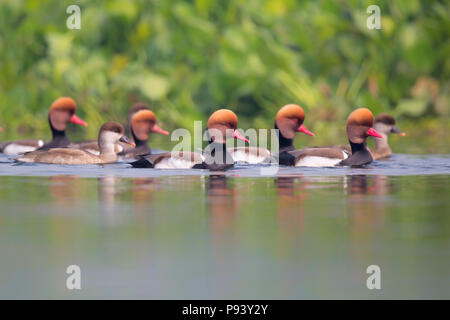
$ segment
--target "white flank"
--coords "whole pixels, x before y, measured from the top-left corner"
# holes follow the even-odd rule
[[[12,143],[8,145],[7,145],[3,151],[4,154],[11,155],[23,154],[24,153],[36,150],[38,148],[31,146],[22,145],[18,144]],[[43,140],[42,143],[42,145],[40,140],[39,144],[40,148],[43,144]]]
[[[251,164],[255,164],[263,162],[266,158],[267,157],[262,156],[258,156],[254,154],[240,150],[238,150],[231,153],[232,159],[233,157],[234,162],[245,162]]]
[[[156,164],[154,168],[159,169],[187,169],[191,168],[196,164],[192,161],[183,159],[184,158],[174,157],[168,157],[170,158],[165,158]],[[204,160],[204,158],[202,155],[202,159]]]
[[[343,159],[331,158],[316,156],[305,156],[298,161],[295,166],[298,167],[331,167],[336,166],[339,162],[343,160]],[[344,160],[345,159],[348,158],[348,153],[347,153],[343,151]]]

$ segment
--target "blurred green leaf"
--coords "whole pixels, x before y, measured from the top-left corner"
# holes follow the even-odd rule
[[[48,137],[47,111],[53,100],[62,95],[71,96],[78,102],[78,112],[92,123],[89,128],[75,131],[81,136],[95,137],[98,128],[104,120],[125,120],[129,107],[137,101],[147,102],[167,127],[192,127],[193,120],[204,119],[219,106],[227,106],[236,111],[242,125],[272,128],[274,115],[281,106],[288,103],[298,103],[307,110],[309,126],[323,130],[324,143],[338,143],[347,115],[357,106],[367,106],[375,112],[391,112],[402,122],[449,116],[450,76],[450,2],[418,0],[406,1],[378,1],[381,11],[381,30],[369,30],[366,26],[368,1],[335,1],[256,0],[240,1],[198,0],[182,2],[173,0],[117,0],[77,1],[81,8],[82,30],[68,30],[66,25],[68,1],[22,1],[0,0],[0,123],[5,129],[1,139],[41,135]]]

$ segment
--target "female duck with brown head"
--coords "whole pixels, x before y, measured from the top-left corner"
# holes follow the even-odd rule
[[[115,151],[115,144],[119,141],[132,144],[125,135],[124,137],[124,128],[119,122],[107,122],[100,128],[98,139],[98,143],[100,150],[100,154],[97,156],[83,150],[67,148],[54,148],[47,150],[39,150],[27,153],[15,160],[19,162],[31,162],[57,164],[73,165],[102,164],[117,162],[118,157]]]
[[[341,147],[314,147],[303,149],[293,155],[296,157],[296,166],[328,167],[337,165],[342,166],[360,166],[368,164],[372,162],[372,157],[366,146],[366,140],[367,136],[382,137],[373,127],[374,119],[372,112],[366,108],[358,108],[351,113],[347,119],[346,128],[347,135],[351,148],[351,154]]]
[[[231,137],[248,142],[248,140],[237,130],[238,118],[231,110],[225,109],[220,109],[211,115],[207,123],[207,135],[209,140],[209,144],[204,150],[203,155],[196,152],[173,152],[144,156],[139,160],[132,163],[133,167],[146,168],[163,168],[168,169],[179,168],[208,169],[214,171],[220,170],[222,171],[233,167],[234,161],[226,148],[226,139]]]
[[[389,114],[385,113],[380,113],[375,119],[374,128],[383,138],[374,138],[374,150],[369,150],[372,156],[375,160],[389,157],[392,155],[392,151],[388,143],[388,135],[392,133],[398,134],[401,136],[406,136],[406,133],[401,131],[396,125],[394,117]]]
[[[76,109],[76,103],[71,97],[61,97],[54,101],[50,108],[48,115],[48,119],[52,134],[52,140],[45,144],[43,140],[23,140],[7,142],[2,144],[0,151],[6,154],[17,154],[37,150],[46,150],[52,148],[61,148],[68,147],[70,143],[66,135],[66,125],[70,122],[87,127],[87,123],[79,118],[75,113]]]

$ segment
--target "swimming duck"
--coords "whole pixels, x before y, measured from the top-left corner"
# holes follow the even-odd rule
[[[392,151],[388,143],[388,135],[392,133],[398,134],[401,136],[406,136],[406,133],[401,131],[396,125],[395,119],[392,115],[385,113],[380,113],[375,119],[374,128],[383,138],[374,138],[374,150],[369,149],[369,150],[374,160],[390,157],[392,155]]]
[[[279,142],[279,147],[278,160],[280,165],[295,165],[295,158],[289,153],[296,151],[294,145],[294,140],[296,132],[301,132],[314,137],[314,134],[306,128],[303,124],[305,117],[305,113],[302,107],[295,104],[287,104],[278,111],[275,117],[274,128],[279,130],[278,140]]]
[[[314,167],[337,166],[361,166],[371,163],[373,159],[369,151],[366,146],[366,137],[371,136],[380,138],[382,137],[373,127],[374,121],[374,117],[371,111],[366,108],[358,108],[351,113],[347,119],[346,126],[346,130],[351,149],[351,153],[341,146],[333,147],[313,147],[307,148],[290,153],[290,160],[295,159],[295,166],[309,166]]]
[[[133,137],[136,147],[132,147],[130,144],[126,144],[119,142],[115,144],[115,152],[122,158],[137,158],[138,155],[152,154],[152,151],[147,142],[148,140],[149,133],[153,132],[161,134],[168,135],[169,133],[159,127],[156,123],[156,118],[153,112],[143,105],[139,105],[140,108],[136,111],[137,108],[130,110],[129,117],[129,125],[131,134]],[[70,144],[70,148],[81,149],[95,155],[99,154],[98,142],[94,140]]]
[[[71,97],[61,97],[54,101],[51,106],[48,115],[48,119],[52,134],[52,140],[46,143],[42,140],[22,140],[6,142],[0,146],[0,152],[10,155],[15,154],[19,154],[39,149],[40,150],[47,150],[51,148],[63,148],[69,146],[70,142],[67,137],[65,132],[67,124],[70,122],[74,123],[78,125],[87,126],[87,123],[81,119],[75,114],[76,108],[76,103]]]
[[[136,147],[126,149],[119,153],[119,156],[126,158],[135,158],[140,155],[147,155],[153,153],[148,143],[149,134],[152,132],[167,135],[170,133],[162,129],[156,124],[156,118],[154,114],[151,110],[143,109],[132,114],[130,122],[130,130],[134,140]]]
[[[138,103],[133,104],[129,111],[127,121],[129,127],[126,129],[128,130],[130,135],[131,135],[131,120],[134,114],[142,110],[150,110],[150,108],[147,104],[142,102],[138,102]]]
[[[117,161],[118,157],[115,151],[114,145],[119,141],[126,143],[132,144],[124,134],[124,128],[119,122],[105,122],[99,130],[98,141],[100,151],[100,155],[94,155],[84,150],[69,148],[54,148],[47,150],[38,150],[26,153],[22,156],[16,159],[17,162],[30,162],[39,163],[62,164],[74,165],[101,164],[112,163]]]
[[[368,151],[371,153],[373,159],[376,160],[388,157],[392,155],[392,151],[388,143],[388,135],[392,133],[400,134],[398,135],[402,136],[406,136],[406,133],[401,131],[395,124],[395,119],[390,115],[386,113],[380,113],[375,119],[373,128],[384,138],[374,138],[375,149],[373,150],[367,146]],[[337,146],[329,146],[329,148],[339,148],[346,151],[349,154],[351,154],[351,147],[348,145],[339,145]]]
[[[208,169],[212,171],[224,171],[234,166],[234,160],[228,152],[226,146],[226,139],[231,137],[248,142],[248,140],[237,130],[238,118],[231,110],[225,109],[221,109],[214,112],[208,120],[206,129],[209,143],[202,154],[195,152],[170,152],[152,155],[146,155],[137,161],[130,164],[134,167],[141,168],[161,168],[168,169],[179,168]]]
[[[301,132],[313,136],[315,135],[302,124],[305,118],[305,113],[302,107],[295,104],[288,104],[280,108],[275,117],[274,127],[279,130],[279,151],[281,156],[281,161],[284,162],[283,152],[296,150],[293,143],[296,132]],[[231,155],[235,161],[240,161],[253,164],[267,161],[271,156],[271,152],[265,148],[261,148],[252,146],[247,146],[245,147],[237,147],[228,149]]]

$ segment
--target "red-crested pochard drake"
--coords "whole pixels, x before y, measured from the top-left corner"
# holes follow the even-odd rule
[[[226,139],[231,137],[248,142],[248,140],[237,130],[238,118],[232,110],[224,109],[220,109],[213,113],[208,120],[206,129],[209,142],[208,146],[204,149],[203,154],[195,152],[170,152],[159,154],[142,156],[140,160],[131,163],[133,167],[142,168],[153,168],[170,169],[179,168],[208,169],[212,171],[224,171],[234,166],[234,160],[228,152],[226,146]]]
[[[351,113],[347,119],[346,126],[346,130],[351,149],[351,153],[340,146],[334,147],[313,147],[307,148],[290,153],[295,159],[295,166],[325,167],[336,166],[361,166],[371,163],[373,159],[366,146],[366,138],[369,136],[382,137],[373,127],[374,121],[374,117],[371,111],[366,108],[358,108]]]
[[[398,134],[401,136],[406,136],[406,133],[402,131],[396,126],[396,122],[393,116],[389,114],[385,113],[380,113],[375,119],[374,128],[383,138],[374,138],[374,150],[369,149],[370,152],[374,160],[390,157],[392,155],[392,151],[388,143],[388,135],[392,133]]]
[[[169,132],[159,127],[156,123],[156,117],[154,113],[150,110],[143,109],[132,114],[130,121],[130,130],[135,143],[135,148],[130,148],[126,149],[119,153],[119,156],[126,158],[136,158],[141,155],[147,155],[153,153],[149,145],[148,146],[149,133],[157,133],[165,135],[169,135]]]
[[[138,102],[138,103],[133,104],[129,111],[127,120],[128,126],[127,130],[130,135],[131,135],[131,121],[134,114],[142,110],[150,110],[150,108],[147,104],[142,102]]]
[[[279,134],[278,138],[279,142],[279,164],[284,165],[295,165],[295,159],[290,153],[296,151],[294,145],[294,139],[297,131],[311,136],[315,135],[303,125],[305,117],[305,113],[302,107],[295,104],[287,104],[278,111],[275,117],[274,128],[279,130]]]
[[[406,133],[401,131],[395,124],[395,119],[390,115],[386,113],[380,113],[375,119],[374,124],[374,128],[383,138],[374,137],[374,143],[375,149],[373,150],[367,146],[368,151],[371,153],[373,159],[376,160],[386,158],[392,155],[392,151],[388,143],[388,135],[392,133],[398,134],[401,136],[406,136]],[[337,146],[331,146],[328,148],[339,148],[346,151],[349,154],[351,154],[351,147],[348,145],[339,145]]]
[[[38,150],[26,153],[22,156],[16,159],[16,161],[21,162],[48,163],[53,164],[76,165],[99,164],[103,164],[116,162],[118,159],[114,146],[119,141],[126,143],[132,144],[124,134],[124,128],[119,122],[105,122],[100,129],[98,137],[98,143],[100,150],[100,155],[94,155],[81,149],[63,148],[54,148],[47,150]]]
[[[284,152],[296,150],[293,143],[296,132],[301,132],[313,136],[315,135],[303,125],[305,117],[305,113],[302,107],[295,104],[288,104],[280,108],[275,117],[274,128],[279,130],[279,149],[280,155]],[[250,163],[260,163],[265,161],[271,156],[271,152],[265,148],[262,148],[251,146],[243,147],[230,148],[228,149],[234,160]],[[285,158],[281,157],[282,161]]]
[[[71,97],[61,97],[54,101],[50,108],[48,115],[48,119],[52,134],[52,140],[45,144],[43,140],[23,140],[7,142],[2,145],[0,152],[11,155],[12,154],[19,154],[36,150],[47,150],[51,148],[63,148],[69,146],[70,143],[65,132],[67,124],[70,122],[87,127],[87,123],[79,118],[75,113],[76,109],[76,103]]]

